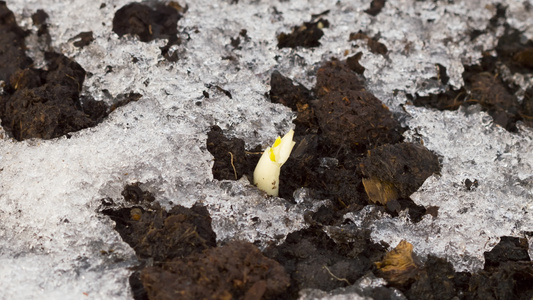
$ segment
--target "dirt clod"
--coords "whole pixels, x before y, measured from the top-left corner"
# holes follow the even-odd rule
[[[18,26],[14,15],[7,7],[5,1],[0,1],[0,75],[0,79],[8,83],[10,76],[20,69],[24,69],[28,67],[32,64],[32,60],[26,56],[24,39],[27,33]]]
[[[511,82],[505,82],[501,75],[502,65],[513,74],[531,74],[532,70],[531,66],[533,49],[533,41],[521,42],[521,32],[507,27],[504,35],[500,37],[496,48],[497,56],[491,56],[484,54],[480,65],[466,66],[463,75],[465,86],[458,90],[448,89],[441,93],[422,97],[418,96],[413,98],[414,105],[430,107],[442,110],[454,110],[462,106],[477,104],[491,115],[495,123],[512,132],[517,131],[516,122],[521,121],[528,126],[533,126],[533,116],[530,103],[531,92],[526,91],[521,104],[516,95],[517,88]],[[448,80],[443,66],[438,65],[439,69],[439,77],[444,85]]]
[[[77,47],[81,48],[88,45],[93,41],[94,41],[93,32],[91,31],[87,31],[89,32],[82,32],[68,40],[70,41],[74,41],[73,45]]]
[[[141,274],[142,281],[148,293],[150,299],[251,299],[278,299],[283,296],[289,284],[289,278],[282,267],[275,261],[266,257],[252,244],[241,242],[230,242],[224,246],[207,250],[202,253],[195,253],[184,259],[174,259],[163,264],[159,267],[149,267],[144,269]]]
[[[363,174],[369,178],[376,178],[383,182],[390,183],[396,190],[399,196],[403,198],[407,198],[421,186],[428,177],[435,173],[439,172],[440,168],[438,157],[422,145],[411,143],[399,143],[401,144],[385,145],[368,151],[368,156],[362,160],[360,166]]]
[[[371,242],[366,231],[358,231],[359,236],[353,236],[355,242],[337,244],[320,229],[316,228],[310,228],[289,234],[286,240],[282,245],[265,250],[268,256],[280,262],[291,276],[291,286],[284,299],[296,299],[299,290],[306,288],[315,288],[325,291],[329,291],[336,288],[349,286],[373,268],[373,262],[379,260],[384,253],[382,247]]]
[[[349,36],[349,41],[361,40],[365,40],[371,52],[375,54],[380,54],[384,56],[388,51],[387,47],[382,43],[378,42],[378,38],[375,37],[373,38],[369,36],[361,31],[360,31],[356,33],[351,33]]]
[[[320,19],[314,22],[305,22],[299,26],[294,26],[291,33],[287,34],[286,33],[282,33],[277,36],[278,42],[278,48],[293,48],[300,47],[309,48],[321,46],[319,40],[324,34],[321,28],[329,27],[329,22],[324,19]]]
[[[177,35],[177,22],[181,19],[182,15],[179,11],[180,5],[174,2],[171,2],[167,5],[160,3],[156,3],[154,8],[144,4],[138,3],[131,3],[124,6],[117,11],[113,19],[113,31],[120,36],[127,34],[137,35],[141,41],[148,42],[157,39],[168,39],[167,45],[161,48],[162,54],[164,57],[171,61],[177,60],[177,54],[170,55],[169,50],[172,45],[179,45],[181,41]]]
[[[149,209],[138,206],[113,210],[109,209],[102,211],[116,222],[116,229],[120,234],[123,240],[133,248],[139,258],[144,259],[151,258],[158,262],[160,262],[174,258],[181,258],[197,252],[216,246],[216,236],[211,227],[211,219],[206,208],[200,205],[196,205],[189,209],[181,206],[176,206],[167,212],[155,204]],[[131,186],[122,193],[128,196],[136,194]]]
[[[21,140],[32,138],[52,139],[79,130],[96,125],[101,116],[90,116],[84,113],[80,98],[80,92],[85,76],[85,70],[77,63],[60,54],[54,53],[46,53],[45,57],[48,62],[48,71],[28,69],[20,70],[10,76],[8,94],[0,96],[0,115],[3,127],[12,132],[14,138]]]
[[[248,170],[249,166],[245,154],[245,144],[243,140],[235,138],[226,138],[223,133],[220,127],[214,125],[208,134],[207,145],[208,151],[213,155],[215,159],[212,170],[214,178],[218,180],[236,180],[242,177]]]
[[[372,0],[371,4],[369,9],[365,10],[366,13],[373,16],[377,16],[381,11],[385,5],[386,1],[387,0]]]

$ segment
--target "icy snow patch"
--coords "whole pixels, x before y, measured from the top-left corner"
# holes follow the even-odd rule
[[[441,157],[442,167],[441,174],[428,178],[424,185],[410,197],[419,205],[439,207],[437,219],[427,215],[417,224],[412,224],[406,214],[399,218],[384,218],[373,223],[372,237],[377,241],[383,240],[392,245],[396,245],[404,238],[414,245],[414,251],[424,256],[430,254],[448,258],[457,271],[470,271],[483,268],[484,259],[483,252],[489,251],[498,243],[501,236],[517,236],[524,237],[525,233],[533,231],[533,217],[531,213],[533,206],[533,129],[520,126],[519,133],[511,133],[492,122],[492,118],[475,106],[465,109],[443,112],[407,106],[406,110],[411,116],[408,121],[410,130],[405,133],[407,140],[422,143]],[[468,190],[464,183],[466,179],[479,181],[479,186]]]

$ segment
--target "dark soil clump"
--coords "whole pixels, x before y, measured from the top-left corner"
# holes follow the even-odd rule
[[[449,89],[441,93],[422,97],[416,96],[413,100],[414,105],[430,107],[442,110],[454,110],[466,105],[478,104],[491,115],[495,123],[510,131],[517,131],[516,122],[522,121],[529,126],[533,125],[533,120],[531,107],[531,95],[526,91],[525,96],[521,104],[515,94],[517,89],[511,84],[505,82],[500,76],[500,65],[504,65],[513,73],[531,74],[533,70],[532,64],[533,60],[533,41],[528,41],[520,44],[520,32],[507,27],[506,32],[500,39],[496,48],[497,56],[493,57],[485,54],[480,65],[466,66],[463,76],[466,86],[458,90]]]
[[[184,259],[175,259],[167,262],[158,267],[149,267],[144,269],[141,274],[142,281],[148,293],[150,299],[276,299],[284,296],[290,281],[282,266],[275,261],[266,257],[252,244],[241,242],[231,242],[224,246],[207,250],[202,253],[195,253]]]
[[[512,237],[504,236],[496,246],[490,251],[484,253],[485,259],[485,270],[489,269],[496,268],[502,263],[507,262],[513,262],[526,261],[530,260],[528,253],[528,243],[527,239],[523,238]]]
[[[365,10],[365,14],[366,13],[373,16],[377,16],[381,11],[385,5],[386,1],[387,0],[372,0],[371,4],[369,9]]]
[[[0,79],[7,83],[12,74],[13,74],[18,70],[27,68],[32,64],[32,60],[25,55],[25,44],[24,39],[27,33],[18,26],[14,15],[7,7],[5,1],[0,1],[0,75]]]
[[[343,92],[352,90],[355,91],[362,91],[365,89],[364,85],[364,81],[355,74],[352,71],[343,61],[333,60],[323,64],[316,73],[317,81],[315,87],[315,92],[318,98],[324,96],[331,92]]]
[[[271,75],[271,81],[270,79],[271,89],[269,94],[270,96],[270,100],[274,103],[279,103],[284,105],[290,108],[294,111],[298,111],[298,107],[308,104],[312,97],[311,91],[301,84],[295,83],[290,79],[284,76],[278,71],[273,71]]]
[[[50,52],[44,53],[47,64],[47,69],[32,69],[32,61],[24,52],[25,48],[24,39],[27,34],[17,24],[13,14],[6,6],[4,2],[0,2],[0,80],[5,81],[4,92],[0,97],[0,116],[4,129],[11,133],[13,137],[19,141],[32,138],[53,139],[89,127],[95,126],[108,115],[107,107],[104,103],[96,101],[89,96],[80,97],[80,93],[86,74],[85,70],[77,63],[61,54]],[[45,36],[45,42],[49,43],[49,37],[46,20],[48,16],[42,9],[31,16],[34,24],[39,26],[39,36]]]
[[[366,41],[369,48],[371,52],[375,54],[379,54],[384,56],[387,54],[388,50],[386,46],[378,41],[378,38],[374,37],[373,39],[361,31],[360,31],[356,33],[351,33],[349,36],[349,41],[364,40]]]
[[[91,31],[87,31],[89,32],[82,32],[68,40],[70,41],[74,41],[73,45],[77,47],[82,48],[88,45],[92,42],[94,41],[93,32]]]
[[[341,92],[333,91],[326,94],[313,104],[318,122],[323,134],[323,138],[331,148],[338,148],[342,147],[350,149],[360,153],[367,149],[377,146],[389,143],[396,143],[402,140],[401,132],[399,124],[392,116],[389,110],[375,97],[371,93],[364,91],[349,90]]]
[[[317,83],[315,89],[318,100],[312,102],[325,143],[331,150],[336,151],[341,148],[358,153],[363,153],[368,149],[384,144],[401,142],[403,138],[401,134],[403,130],[398,122],[382,102],[364,88],[364,83],[344,62],[336,61],[330,61],[317,71]]]
[[[293,121],[297,126],[295,132],[296,135],[302,135],[308,133],[317,133],[318,129],[318,122],[314,113],[310,106],[310,102],[313,98],[313,93],[301,84],[294,84],[292,80],[284,76],[279,71],[273,71],[271,75],[271,89],[269,94],[271,102],[282,104],[290,108],[297,113],[297,118]]]
[[[491,252],[485,252],[485,268],[473,274],[464,272],[455,272],[452,265],[444,259],[430,256],[423,265],[412,252],[412,245],[404,241],[392,251],[388,253],[382,262],[377,263],[378,269],[374,272],[387,280],[390,286],[397,288],[405,294],[408,299],[450,299],[454,298],[461,299],[530,299],[533,295],[533,265],[527,254],[528,247],[527,240],[513,237],[502,237],[500,242]]]
[[[283,295],[289,284],[289,277],[277,262],[262,255],[255,245],[243,242],[231,242],[224,246],[216,248],[216,236],[211,227],[211,219],[206,208],[197,204],[190,208],[175,206],[168,212],[155,203],[152,193],[142,190],[140,182],[125,186],[122,194],[125,200],[136,206],[118,209],[108,209],[101,211],[116,222],[116,229],[124,240],[135,250],[137,256],[141,261],[141,266],[130,276],[130,283],[135,299],[210,299],[220,297],[224,299],[276,299]]]
[[[85,76],[85,71],[80,65],[60,54],[47,52],[45,56],[48,62],[48,71],[29,69],[18,70],[10,76],[9,85],[6,89],[7,95],[0,95],[0,115],[3,127],[12,132],[14,138],[21,140],[32,138],[52,139],[63,135],[89,127],[95,126],[103,117],[102,115],[94,115],[90,116],[84,113],[80,98],[80,92]]]
[[[361,231],[355,241],[343,244],[336,243],[321,229],[314,227],[289,234],[286,240],[282,245],[270,248],[265,251],[268,256],[273,258],[282,264],[291,276],[291,285],[284,299],[297,299],[299,290],[306,288],[314,288],[326,291],[330,291],[336,288],[349,286],[366,273],[374,268],[373,262],[380,260],[384,252],[384,248],[369,241],[368,232]]]
[[[417,190],[427,177],[440,169],[438,158],[421,145],[401,144],[403,129],[385,105],[364,88],[364,79],[360,77],[344,62],[334,60],[324,64],[317,72],[317,83],[314,90],[310,91],[300,84],[296,84],[276,71],[272,72],[270,97],[271,101],[284,104],[297,113],[295,136],[297,143],[291,157],[284,166],[281,173],[280,196],[291,200],[293,192],[300,187],[309,187],[317,198],[328,198],[334,200],[336,209],[345,212],[358,210],[370,203],[384,205],[387,211],[395,216],[402,210],[408,209],[413,221],[418,222],[424,214],[430,213],[436,217],[438,208],[433,208],[429,211],[411,201],[408,196]],[[388,201],[376,201],[370,187],[379,185],[378,194],[387,194]],[[365,157],[367,151],[376,156]],[[374,162],[381,166],[373,166]]]
[[[368,178],[376,178],[380,181],[390,183],[394,188],[399,197],[407,198],[419,188],[429,176],[440,171],[440,164],[437,156],[422,145],[410,143],[401,143],[399,144],[388,144],[368,151],[368,157],[362,160],[360,165],[363,175]]]
[[[359,62],[361,58],[363,53],[361,52],[359,52],[347,58],[346,61],[347,66],[353,71],[360,75],[363,75],[365,70],[365,69]]]
[[[207,145],[207,149],[215,158],[214,164],[212,170],[214,178],[218,180],[236,180],[242,177],[249,170],[248,162],[245,153],[245,144],[243,140],[235,138],[229,139],[224,136],[222,130],[217,126],[213,126],[208,134]]]
[[[176,206],[167,212],[155,204],[150,210],[137,206],[115,210],[106,210],[102,212],[112,218],[116,223],[116,229],[124,240],[135,250],[138,257],[142,259],[152,258],[159,262],[171,259],[176,257],[181,258],[196,252],[200,252],[206,249],[216,246],[216,237],[211,228],[211,219],[205,207],[197,205],[189,209],[181,206]],[[127,195],[132,192],[126,190],[122,193]]]
[[[173,1],[166,5],[161,3],[157,3],[154,8],[140,3],[131,3],[124,6],[116,12],[113,21],[113,31],[120,36],[127,34],[137,35],[141,41],[148,42],[157,39],[168,39],[167,45],[161,48],[162,55],[170,61],[178,60],[177,53],[169,54],[169,50],[172,45],[179,45],[181,42],[178,36],[177,23],[182,17],[181,12],[187,11]]]
[[[295,48],[300,47],[309,48],[321,46],[319,40],[324,34],[321,28],[325,28],[329,27],[329,22],[322,18],[314,22],[304,22],[302,25],[293,27],[291,34],[282,33],[277,36],[278,42],[278,48]]]
[[[437,156],[420,144],[406,143],[399,144],[388,144],[368,151],[368,158],[362,159],[360,165],[361,171],[364,176],[362,180],[367,195],[371,203],[378,203],[384,205],[389,213],[394,216],[402,210],[408,209],[412,222],[419,222],[426,213],[432,214],[436,218],[438,207],[427,208],[415,204],[409,197],[413,193],[422,185],[429,176],[440,171],[440,164]]]

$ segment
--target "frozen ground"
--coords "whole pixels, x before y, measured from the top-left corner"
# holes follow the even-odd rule
[[[273,241],[305,226],[301,212],[310,207],[304,193],[299,204],[288,208],[282,199],[266,199],[246,181],[219,182],[212,179],[212,157],[206,148],[206,133],[215,123],[230,135],[244,139],[249,147],[268,144],[291,127],[293,115],[289,108],[268,102],[264,95],[269,89],[269,76],[274,68],[312,88],[314,81],[313,74],[322,62],[332,57],[341,58],[360,51],[369,89],[405,120],[410,129],[405,134],[408,140],[420,141],[441,156],[443,168],[440,176],[431,177],[412,198],[418,204],[440,206],[438,218],[427,217],[417,224],[412,224],[407,217],[370,222],[365,218],[373,213],[370,207],[355,215],[345,216],[373,229],[373,239],[395,245],[402,239],[408,240],[419,254],[434,254],[448,258],[458,270],[475,270],[482,267],[484,251],[491,249],[502,235],[523,236],[523,231],[533,231],[530,211],[533,204],[533,130],[519,126],[519,133],[510,133],[492,123],[489,116],[475,109],[445,112],[405,106],[405,94],[417,92],[422,95],[443,89],[430,78],[437,76],[436,63],[447,67],[450,86],[462,86],[462,63],[477,63],[482,52],[494,49],[503,27],[470,41],[469,32],[475,29],[484,30],[495,13],[497,1],[389,1],[377,18],[364,13],[371,1],[241,1],[233,5],[228,1],[189,0],[189,9],[178,25],[185,43],[175,49],[182,59],[174,63],[166,61],[160,54],[161,40],[146,44],[133,37],[120,38],[111,31],[114,12],[130,1],[109,0],[95,1],[18,0],[7,3],[21,25],[32,30],[31,14],[42,8],[48,13],[53,47],[80,63],[92,76],[86,80],[82,91],[100,100],[110,101],[112,96],[132,91],[143,94],[142,100],[117,109],[99,126],[74,133],[70,139],[16,142],[3,133],[0,146],[0,298],[9,299],[102,299],[129,299],[128,268],[136,263],[134,252],[113,229],[113,222],[97,212],[101,198],[110,197],[121,206],[120,192],[126,184],[139,181],[164,205],[172,203],[190,206],[198,201],[208,205],[219,241],[234,237],[254,241]],[[322,46],[314,49],[277,49],[276,34],[297,25],[326,10],[330,26],[321,40]],[[507,22],[533,39],[533,16],[524,10],[527,1],[507,1]],[[348,42],[349,33],[361,30],[372,36],[379,33],[389,52],[387,57],[371,53],[363,41]],[[83,31],[93,31],[95,42],[81,49],[76,48],[69,39]],[[236,51],[228,44],[245,28],[250,39],[241,42],[242,49]],[[467,191],[463,183],[466,178],[480,182],[478,189]],[[209,83],[231,91],[232,98],[208,88]],[[33,45],[28,51],[39,64],[38,45]],[[208,100],[201,95],[204,89],[212,96]],[[221,59],[231,55],[237,60]],[[109,65],[114,72],[105,72]],[[527,77],[524,84],[533,84]]]

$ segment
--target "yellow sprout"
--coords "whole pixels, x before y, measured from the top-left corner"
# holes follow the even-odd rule
[[[279,178],[281,166],[287,161],[296,142],[293,141],[294,131],[290,130],[283,138],[278,137],[272,147],[268,147],[263,153],[254,171],[254,184],[260,189],[264,191],[269,195],[278,196],[279,192]]]

